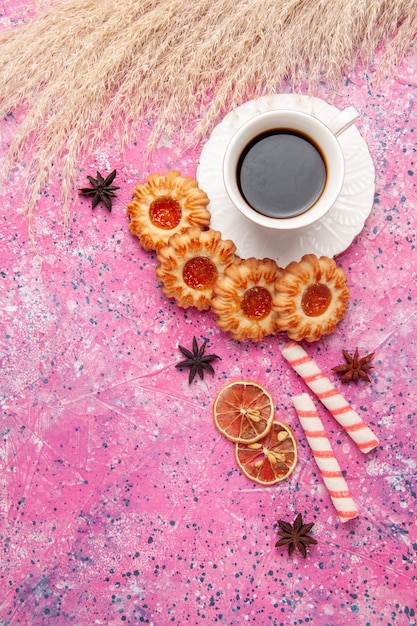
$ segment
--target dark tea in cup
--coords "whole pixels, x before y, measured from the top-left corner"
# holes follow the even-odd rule
[[[237,167],[238,186],[244,199],[256,211],[266,216],[282,219],[290,218],[300,215],[314,205],[322,193],[326,182],[326,164],[320,149],[311,138],[304,134],[286,128],[267,131],[257,136],[246,146],[241,155]]]

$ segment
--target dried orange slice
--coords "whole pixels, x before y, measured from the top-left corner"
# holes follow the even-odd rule
[[[227,384],[218,394],[213,405],[213,413],[215,425],[222,434],[233,442],[253,443],[265,436],[271,427],[274,415],[274,403],[271,395],[263,386],[258,383],[250,381],[238,380]]]
[[[236,460],[241,470],[247,477],[256,482],[263,485],[271,485],[287,478],[293,471],[297,462],[297,443],[291,428],[287,425],[278,421],[273,421],[271,429],[265,437],[257,442],[249,443],[235,443],[235,454]]]

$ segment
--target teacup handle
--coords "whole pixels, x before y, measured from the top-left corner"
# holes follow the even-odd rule
[[[340,112],[337,116],[327,123],[328,128],[337,136],[341,134],[346,130],[358,119],[360,115],[356,109],[352,105]]]

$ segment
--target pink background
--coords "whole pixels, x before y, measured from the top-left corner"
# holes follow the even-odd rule
[[[362,232],[337,261],[346,271],[352,295],[347,315],[334,334],[304,348],[339,387],[331,368],[343,361],[342,349],[375,352],[372,384],[347,385],[342,391],[379,437],[382,445],[365,457],[321,406],[319,411],[360,512],[358,519],[340,525],[292,407],[291,396],[307,390],[278,352],[285,337],[268,338],[258,345],[238,343],[218,329],[211,312],[184,311],[164,297],[155,277],[155,255],[143,251],[129,232],[125,209],[134,186],[150,173],[175,168],[185,175],[195,175],[201,145],[186,153],[168,141],[150,159],[144,156],[145,137],[137,137],[137,145],[123,156],[111,140],[80,164],[77,186],[86,186],[86,174],[118,172],[115,183],[121,186],[111,214],[101,205],[95,209],[74,189],[69,229],[63,227],[59,177],[52,177],[36,210],[34,225],[37,248],[30,247],[21,191],[29,163],[22,162],[2,190],[0,238],[0,357],[1,361],[0,536],[2,542],[0,624],[126,624],[181,625],[185,624],[340,625],[415,625],[416,551],[416,358],[417,102],[417,54],[412,54],[377,86],[372,68],[356,67],[335,95],[323,84],[312,92],[341,108],[353,104],[361,114],[357,127],[367,142],[376,168],[376,202]],[[252,483],[236,468],[232,445],[217,432],[212,421],[212,404],[218,390],[227,382],[241,377],[265,384],[275,399],[278,418],[291,424],[299,443],[299,464],[290,479],[269,489]],[[315,524],[312,532],[319,544],[310,548],[307,560],[275,547],[278,518],[292,522],[298,512]],[[188,385],[188,372],[174,368],[181,357],[177,344],[190,347],[194,335],[223,359],[214,362],[215,374]],[[0,123],[2,154],[22,112]],[[11,3],[0,3],[0,25],[10,28]],[[288,86],[277,85],[277,92],[291,91]]]

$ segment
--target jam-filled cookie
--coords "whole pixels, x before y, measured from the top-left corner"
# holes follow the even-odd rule
[[[319,340],[323,335],[332,333],[338,323],[345,315],[350,294],[346,281],[346,276],[342,268],[338,267],[333,259],[324,256],[318,257],[312,253],[303,256],[300,262],[292,262],[286,267],[284,275],[276,282],[276,294],[273,300],[273,309],[277,313],[279,330],[286,332],[289,338],[299,342],[303,339],[310,342]]]
[[[222,239],[221,233],[212,229],[202,230],[197,227],[190,227],[182,233],[178,233],[171,236],[167,245],[159,249],[157,253],[158,266],[156,270],[157,277],[162,283],[162,290],[168,298],[174,298],[180,307],[187,308],[193,305],[202,311],[210,308],[213,295],[213,288],[218,278],[222,276],[226,267],[236,260],[235,254],[236,248],[232,241]]]
[[[176,233],[180,233],[190,226],[196,226],[203,228],[209,226],[211,215],[207,208],[209,201],[207,194],[199,187],[197,181],[190,177],[183,178],[177,170],[170,170],[164,175],[156,173],[149,176],[147,182],[136,186],[133,192],[134,199],[127,205],[127,213],[130,218],[129,231],[139,238],[141,246],[146,250],[157,250],[166,244],[171,236]]]
[[[214,297],[212,303],[212,309],[217,316],[217,324],[221,329],[230,333],[233,338],[242,341],[248,339],[256,342],[262,340],[265,336],[275,334],[278,329],[278,316],[272,305],[277,279],[282,276],[284,272],[275,261],[268,259],[259,260],[254,258],[250,258],[231,265],[225,269],[224,276],[217,281],[214,287]]]

